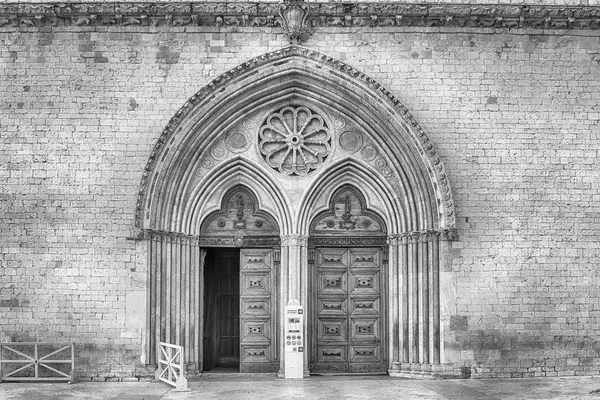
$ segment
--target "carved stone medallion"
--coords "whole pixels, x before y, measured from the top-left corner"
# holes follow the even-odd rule
[[[290,176],[302,176],[307,175],[316,170],[329,156],[331,149],[331,134],[326,122],[323,117],[305,106],[287,106],[276,112],[270,114],[259,129],[259,149],[268,165],[279,172]]]
[[[224,140],[225,144],[230,151],[236,153],[240,153],[244,151],[248,148],[250,143],[248,138],[244,132],[240,130],[234,130],[229,132]]]
[[[340,147],[344,150],[352,154],[356,153],[358,151],[362,148],[363,144],[363,139],[362,135],[358,132],[354,131],[346,131],[341,134],[339,139]]]

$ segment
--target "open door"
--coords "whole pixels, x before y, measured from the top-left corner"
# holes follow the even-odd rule
[[[241,292],[241,349],[240,372],[276,372],[279,368],[277,346],[277,285],[278,272],[274,258],[274,249],[241,249],[241,268],[240,272]]]
[[[204,371],[216,368],[230,368],[238,370],[240,361],[240,314],[239,310],[240,298],[239,286],[240,254],[239,249],[215,248],[208,251],[204,277],[205,299],[204,353]]]
[[[277,292],[276,288],[277,270],[272,249],[253,249],[213,248],[208,250],[204,271],[204,357],[204,371],[219,369],[230,369],[243,372],[276,372],[279,368],[277,348]]]

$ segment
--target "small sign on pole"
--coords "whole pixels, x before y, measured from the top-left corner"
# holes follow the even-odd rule
[[[284,341],[285,345],[285,379],[301,379],[304,377],[303,366],[305,343],[304,330],[304,309],[300,304],[298,300],[290,300],[285,308],[285,337]]]

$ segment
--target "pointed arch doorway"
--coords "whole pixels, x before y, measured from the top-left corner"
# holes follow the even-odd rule
[[[450,362],[443,335],[440,281],[449,262],[448,242],[454,239],[454,205],[445,169],[430,140],[405,107],[380,84],[348,65],[319,52],[299,46],[291,46],[254,58],[214,80],[186,102],[165,128],[149,158],[141,183],[136,210],[136,224],[147,241],[149,258],[147,360],[154,364],[156,342],[165,340],[186,346],[188,367],[201,372],[208,344],[204,344],[205,288],[211,284],[200,280],[207,248],[262,249],[270,250],[267,281],[278,283],[268,290],[243,276],[244,262],[240,257],[239,304],[240,370],[246,360],[266,368],[283,367],[282,311],[288,300],[297,299],[311,312],[310,350],[305,353],[305,374],[313,367],[321,370],[370,371],[388,370],[389,374],[430,374],[444,370],[441,364]],[[238,219],[236,195],[224,200],[234,188],[244,188],[256,204],[254,210],[266,213],[276,226],[270,239],[250,232],[254,228]],[[244,283],[253,285],[257,297],[269,291],[268,322],[246,334],[243,322],[244,313],[259,313],[259,308],[245,311]],[[226,211],[226,236],[216,216]],[[336,292],[336,272],[341,284]],[[331,277],[329,286],[318,286]]]
[[[232,368],[241,372],[277,372],[279,365],[277,330],[278,320],[279,232],[279,227],[275,219],[267,212],[260,209],[258,198],[250,189],[242,185],[235,185],[224,194],[220,209],[207,215],[200,227],[200,245],[206,253],[203,283],[202,370],[207,371],[215,367]]]

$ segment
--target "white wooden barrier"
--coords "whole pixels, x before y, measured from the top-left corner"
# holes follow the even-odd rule
[[[66,381],[69,383],[75,383],[75,377],[74,344],[65,343],[21,342],[14,342],[10,343],[0,343],[0,381]],[[58,370],[57,364],[71,364],[70,373],[68,373]],[[15,369],[10,369],[6,367],[9,365],[16,365]],[[66,358],[66,351],[70,353],[69,358]],[[60,359],[57,355],[61,355]]]
[[[159,380],[175,387],[175,391],[190,391],[187,386],[187,380],[185,376],[184,350],[183,346],[174,345],[167,343],[159,342],[157,348],[158,367],[155,374],[155,378]]]

